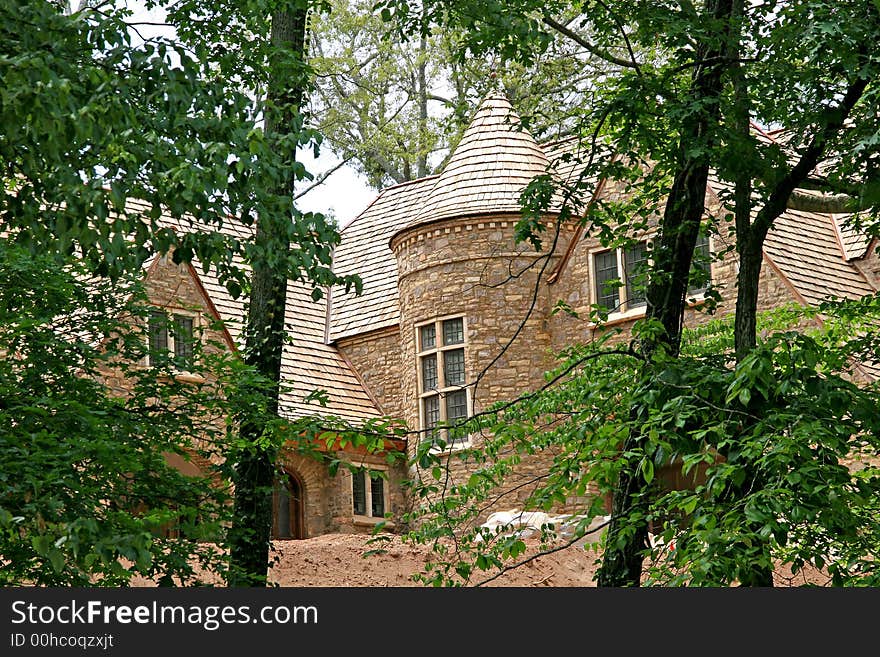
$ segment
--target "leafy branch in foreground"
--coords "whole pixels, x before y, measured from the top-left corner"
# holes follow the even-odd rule
[[[0,577],[7,584],[125,586],[135,575],[167,584],[199,584],[224,569],[216,543],[227,512],[228,491],[217,468],[224,429],[223,407],[218,395],[218,367],[195,340],[188,370],[204,383],[182,382],[176,362],[149,352],[145,326],[149,311],[139,280],[110,281],[88,277],[82,267],[55,268],[52,257],[36,257],[5,240],[0,243],[0,395],[0,557],[4,563]],[[191,465],[199,474],[186,475],[169,464],[168,457]]]
[[[853,360],[875,355],[880,302],[875,298],[822,306],[823,327],[793,332],[790,326],[815,319],[816,309],[784,308],[760,317],[767,334],[747,359],[734,363],[732,317],[717,319],[686,333],[682,356],[665,360],[651,375],[645,375],[634,358],[611,353],[603,343],[573,348],[564,355],[560,367],[567,374],[542,390],[459,429],[464,432],[486,431],[482,450],[461,450],[447,460],[426,446],[418,453],[419,478],[412,493],[425,504],[409,518],[419,524],[406,539],[435,545],[437,558],[417,578],[433,585],[460,585],[490,578],[547,550],[605,548],[609,536],[592,534],[606,513],[602,498],[612,491],[622,459],[620,449],[630,431],[642,432],[647,442],[637,453],[637,475],[645,485],[620,531],[618,541],[647,523],[653,534],[642,582],[655,585],[732,586],[757,563],[794,575],[819,568],[834,585],[874,585],[877,581],[879,471],[876,466],[880,444],[879,391],[877,385],[859,386],[850,377]],[[487,528],[484,523],[489,505],[527,490],[522,510],[558,513],[536,531],[539,545],[528,545],[514,527]],[[549,455],[551,464],[547,471],[526,480],[516,478],[516,465],[527,455]],[[465,460],[474,466],[468,480],[456,481],[455,460]],[[760,477],[760,485],[750,485],[747,476]],[[620,410],[637,408],[637,416]]]

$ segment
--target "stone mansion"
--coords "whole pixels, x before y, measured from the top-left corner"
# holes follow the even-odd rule
[[[556,175],[572,175],[573,166],[561,156],[576,146],[571,140],[539,144],[526,131],[514,129],[519,119],[503,95],[485,97],[441,174],[386,188],[344,228],[334,256],[334,270],[340,274],[358,273],[364,282],[361,296],[333,291],[317,303],[298,284],[289,284],[287,321],[291,342],[285,347],[282,376],[291,389],[281,401],[282,413],[290,417],[326,413],[355,423],[384,416],[396,417],[423,433],[539,386],[558,352],[569,343],[590,340],[597,328],[588,319],[590,305],[601,304],[610,310],[608,324],[626,324],[644,314],[645,302],[629,285],[632,271],[645,256],[644,247],[609,249],[577,225],[563,226],[554,249],[540,252],[514,241],[514,228],[521,214],[519,196],[531,179],[556,164]],[[839,216],[789,211],[778,219],[765,244],[760,303],[765,309],[784,303],[816,304],[829,295],[855,297],[874,293],[880,284],[880,263],[874,242],[844,227]],[[401,481],[409,476],[406,466],[389,466],[382,457],[353,453],[346,456],[377,470],[390,468],[385,479],[339,470],[333,477],[319,461],[289,451],[283,455],[275,501],[275,538],[303,538],[331,532],[369,531],[387,512],[397,519],[408,503]],[[233,300],[219,282],[189,266],[178,266],[158,256],[145,273],[152,302],[171,311],[183,308],[197,325],[201,314],[225,320],[226,331],[214,337],[236,350],[241,338],[242,300]],[[735,250],[711,263],[710,276],[723,295],[718,312],[732,312],[737,266]],[[700,322],[700,290],[695,290],[685,323]],[[716,254],[729,245],[704,238],[697,248]],[[596,198],[617,194],[614,184],[596,181]],[[316,388],[327,392],[326,408],[305,400]],[[708,191],[707,213],[721,211],[716,189]],[[551,312],[559,300],[578,312],[578,316]],[[617,279],[625,283],[610,291],[604,282]],[[523,465],[525,470],[542,468],[540,459]],[[411,453],[419,435],[410,433],[407,448]],[[867,378],[878,373],[865,367]]]

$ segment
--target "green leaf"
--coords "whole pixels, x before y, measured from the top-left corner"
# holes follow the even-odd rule
[[[65,556],[59,549],[52,547],[48,552],[48,557],[53,569],[56,573],[61,573],[64,569],[66,561]]]
[[[646,483],[650,484],[654,477],[654,465],[652,460],[647,458],[642,461],[642,470],[644,478]]]

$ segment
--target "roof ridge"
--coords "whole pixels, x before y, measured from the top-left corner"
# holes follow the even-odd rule
[[[395,191],[407,186],[419,183],[423,183],[433,177],[439,177],[440,174],[432,174],[394,184],[378,190],[377,194],[373,197],[372,201],[343,227],[339,229],[339,233],[342,234],[359,219],[363,216],[376,204],[385,196],[387,192]]]

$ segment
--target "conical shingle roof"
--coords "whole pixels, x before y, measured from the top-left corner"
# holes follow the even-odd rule
[[[503,212],[519,212],[521,208],[519,198],[526,185],[537,175],[547,172],[549,162],[547,156],[531,135],[520,125],[521,120],[507,99],[495,92],[484,99],[462,138],[410,226],[453,217]]]

